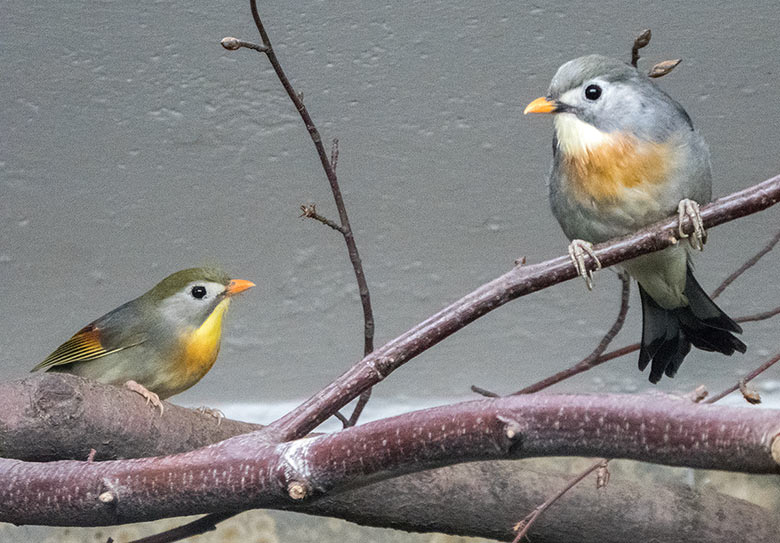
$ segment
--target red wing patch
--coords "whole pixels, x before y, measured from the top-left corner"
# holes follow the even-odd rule
[[[105,349],[101,343],[100,338],[100,331],[92,323],[83,328],[67,341],[60,346],[43,361],[36,366],[32,371],[48,368],[54,366],[83,361],[94,360],[123,349],[123,347],[109,350]]]

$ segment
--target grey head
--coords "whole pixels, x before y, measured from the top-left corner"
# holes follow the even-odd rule
[[[556,103],[556,113],[571,113],[581,120],[604,132],[628,132],[645,140],[664,141],[672,134],[681,130],[693,131],[692,122],[682,106],[655,85],[653,81],[634,67],[618,60],[598,55],[589,55],[574,59],[562,65],[553,78],[546,97]]]

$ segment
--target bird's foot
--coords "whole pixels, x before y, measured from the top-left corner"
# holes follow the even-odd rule
[[[213,417],[217,419],[217,424],[218,426],[225,417],[224,413],[221,410],[204,406],[199,407],[194,409],[196,412]]]
[[[599,260],[596,256],[591,243],[580,239],[573,239],[568,248],[569,255],[578,275],[584,279],[588,290],[592,290],[593,286],[593,271],[601,269],[601,264]],[[585,255],[588,255],[592,261],[592,267],[587,267],[585,260]]]
[[[688,238],[690,246],[697,250],[702,251],[707,239],[707,234],[703,226],[703,222],[701,217],[699,204],[692,200],[686,198],[680,201],[678,205],[678,231],[680,238]],[[689,219],[693,227],[693,231],[690,235],[683,232],[683,223],[686,216]]]
[[[133,380],[129,380],[123,384],[128,389],[137,393],[146,398],[147,406],[150,402],[153,407],[158,407],[160,410],[160,415],[162,416],[164,409],[163,403],[162,402],[157,394],[150,391],[147,388]]]

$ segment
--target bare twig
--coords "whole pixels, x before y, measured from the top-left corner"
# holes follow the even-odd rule
[[[500,395],[492,391],[479,387],[475,385],[471,385],[471,391],[482,396],[490,398],[495,398],[500,397]]]
[[[252,49],[259,52],[266,53],[269,49],[265,46],[242,40],[232,37],[226,37],[221,40],[221,44],[225,49],[230,50],[237,50],[241,48],[247,48]]]
[[[740,385],[750,381],[771,367],[779,361],[780,361],[780,352],[774,355],[774,356],[739,380],[738,382],[721,392],[716,394],[704,401],[704,403],[713,403],[740,389]]]
[[[766,245],[722,282],[710,295],[712,299],[716,298],[732,283],[739,277],[758,262],[760,259],[774,248],[780,240],[780,229]]]
[[[278,78],[307,128],[331,188],[339,215],[340,227],[331,221],[315,213],[312,206],[311,214],[304,209],[304,216],[313,218],[340,232],[344,238],[357,282],[364,318],[364,357],[372,352],[375,325],[369,289],[339,184],[335,170],[338,154],[337,140],[334,141],[330,159],[323,145],[321,136],[303,102],[302,94],[296,92],[278,60],[257,9],[256,0],[250,0],[250,6],[253,18],[262,41],[262,46],[234,38],[226,38],[221,41],[224,48],[234,50],[244,47],[249,47],[266,55]],[[361,399],[349,420],[352,424],[356,422],[371,393],[363,390]]]
[[[512,543],[518,543],[528,532],[539,516],[543,513],[567,492],[583,480],[591,473],[601,468],[605,467],[608,460],[603,458],[598,460],[585,470],[573,478],[563,487],[535,509],[515,526],[515,530],[519,530]]]
[[[599,343],[592,353],[581,361],[570,368],[526,387],[513,394],[528,394],[540,391],[558,382],[571,376],[588,370],[602,363],[601,356],[622,327],[629,308],[630,284],[630,279],[627,274],[623,273],[619,276],[622,282],[621,299],[621,303],[618,315],[612,326]]]
[[[236,515],[239,512],[226,512],[206,515],[196,520],[181,526],[150,536],[137,539],[129,543],[170,543],[216,530],[216,524]]]
[[[557,373],[543,380],[550,386],[580,373],[587,371],[604,363],[631,353],[640,349],[640,343],[633,343],[606,353],[592,361],[590,365],[586,367],[580,367],[579,363],[572,367]],[[735,322],[739,323],[759,321],[771,318],[780,314],[780,306],[765,312],[750,315],[735,317]],[[472,391],[487,397],[498,397],[499,395],[489,391],[472,386]]]
[[[301,213],[300,217],[310,218],[320,222],[333,229],[342,233],[343,235],[344,231],[342,226],[323,216],[317,213],[315,204],[311,204],[307,205],[300,205]]]
[[[649,44],[651,37],[651,29],[644,29],[634,41],[632,46],[631,55],[631,65],[637,68],[637,64],[640,57],[639,52],[640,49],[645,47]]]
[[[738,317],[734,319],[737,323],[747,322],[751,322],[765,320],[780,314],[780,305],[771,310],[765,312],[749,315]]]
[[[250,0],[250,6],[253,18],[265,48],[265,53],[277,76],[302,119],[312,139],[322,166],[329,181],[339,215],[345,241],[358,285],[364,316],[364,355],[373,351],[374,321],[369,290],[343,198],[335,171],[323,145],[321,136],[300,96],[293,88],[276,55],[258,12],[256,0]]]
[[[338,161],[339,151],[338,142],[339,142],[338,138],[333,138],[331,147],[331,151],[330,162],[332,170],[335,172],[337,167]]]

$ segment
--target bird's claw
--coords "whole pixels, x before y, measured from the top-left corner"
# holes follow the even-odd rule
[[[568,252],[571,260],[579,276],[583,278],[589,291],[593,289],[593,271],[601,269],[601,264],[594,251],[592,243],[579,239],[573,239],[568,248]],[[586,265],[585,258],[586,253],[592,260],[592,269]]]
[[[159,408],[160,412],[160,416],[162,416],[164,409],[163,403],[157,394],[150,391],[147,388],[133,380],[129,380],[123,384],[128,389],[137,393],[144,397],[147,405],[151,403],[153,407]]]
[[[217,419],[217,425],[220,426],[221,422],[225,417],[224,413],[220,410],[215,408],[210,408],[205,406],[201,406],[197,408],[196,407],[195,411],[201,414],[208,415]]]
[[[707,235],[703,226],[703,222],[701,217],[699,204],[692,200],[685,198],[678,203],[678,233],[680,238],[688,238],[690,246],[697,250],[702,251],[707,239]],[[687,235],[683,230],[683,224],[686,217],[689,219],[693,227],[693,232]]]

